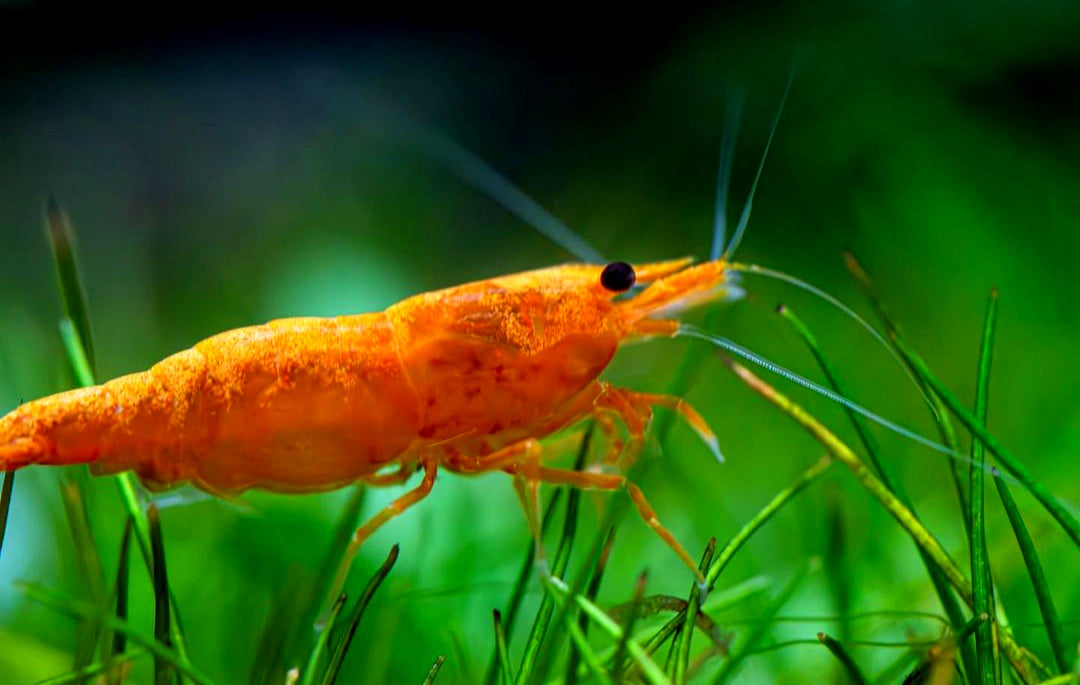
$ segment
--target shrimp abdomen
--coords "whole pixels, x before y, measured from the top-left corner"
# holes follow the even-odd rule
[[[60,465],[92,462],[108,450],[117,428],[117,424],[107,418],[114,403],[110,392],[101,385],[68,391],[27,403],[0,419],[0,470],[12,470],[33,464]]]
[[[254,486],[283,493],[332,489],[373,474],[390,462],[408,458],[408,447],[416,440],[419,421],[416,396],[402,371],[390,323],[382,313],[324,319],[318,318],[285,319],[216,336],[195,347],[206,359],[206,374],[200,399],[211,404],[204,413],[213,434],[198,455],[199,484],[209,489],[230,492]]]
[[[371,474],[406,452],[417,433],[416,397],[402,373],[388,320],[378,314],[332,319],[288,319],[222,333],[167,358],[145,372],[125,376],[100,386],[66,392],[24,405],[0,420],[0,469],[9,470],[32,464],[89,463],[96,474],[133,470],[151,487],[161,488],[188,482],[217,493],[234,493],[252,487],[288,492],[332,489]]]

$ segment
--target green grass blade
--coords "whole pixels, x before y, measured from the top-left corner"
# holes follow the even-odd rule
[[[260,632],[248,679],[250,683],[279,685],[281,674],[287,672],[290,664],[305,663],[324,626],[319,625],[314,632],[311,628],[315,625],[333,578],[342,559],[341,550],[346,547],[357,526],[367,489],[363,483],[354,485],[334,524],[331,540],[312,579],[290,574],[281,586],[273,592],[268,614]]]
[[[941,399],[930,388],[898,346],[898,342],[902,340],[902,335],[898,326],[888,313],[872,281],[852,251],[848,250],[844,254],[845,263],[866,295],[886,329],[888,341],[892,344],[892,352],[902,360],[917,383],[923,397],[930,409],[939,433],[942,444],[954,452],[958,452],[959,446],[955,429],[949,418],[948,412]],[[961,511],[966,531],[970,534],[971,525],[969,496],[961,472],[961,463],[955,460],[950,460],[949,465],[950,471],[961,507]]]
[[[123,473],[114,477],[125,510],[132,525],[136,540],[148,571],[153,575],[153,555],[151,547],[151,531],[147,516],[144,513],[139,502],[136,480],[131,473]],[[171,643],[178,654],[187,659],[186,644],[179,609],[171,588],[167,588],[171,605],[170,638]]]
[[[830,387],[843,397],[851,397],[836,368],[826,356],[817,338],[793,311],[785,305],[780,305],[777,310],[781,317],[789,323],[808,348],[825,377]],[[881,460],[879,447],[869,428],[867,421],[863,416],[847,407],[843,407],[866,451],[867,457],[879,477],[888,488],[898,494],[899,483],[894,482]]]
[[[693,582],[688,597],[684,620],[674,644],[674,649],[678,654],[673,675],[674,682],[678,685],[685,683],[688,677],[690,666],[690,656],[693,632],[700,609],[702,594],[697,584]],[[699,569],[703,576],[707,573],[716,549],[717,542],[716,538],[710,538],[707,544],[699,565]]]
[[[644,598],[639,613],[644,616],[660,613],[662,611],[675,611],[676,615],[661,627],[643,646],[646,654],[651,655],[678,631],[683,622],[687,605],[684,599],[662,595]],[[722,593],[711,593],[708,602],[710,610],[723,610],[747,601],[765,591],[770,583],[760,575],[733,586]],[[728,655],[732,635],[718,626],[708,615],[702,611],[698,613],[697,628],[708,634],[717,653]],[[609,610],[609,614],[615,617],[622,607],[616,607]],[[717,602],[718,597],[722,600]]]
[[[103,568],[94,538],[83,490],[75,479],[65,477],[60,485],[61,497],[69,525],[71,529],[80,567],[80,577],[86,580],[90,595],[96,601],[104,601],[105,595]]]
[[[840,642],[845,643],[851,639],[852,590],[854,585],[847,547],[850,538],[844,522],[842,498],[838,488],[833,485],[826,490],[825,515],[826,539],[826,554],[823,561],[825,577],[837,614],[841,620],[837,629]]]
[[[147,512],[147,516],[150,528],[153,564],[153,583],[155,616],[154,625],[155,639],[166,648],[171,647],[171,605],[168,582],[166,559],[158,509],[155,504],[151,504]],[[167,685],[174,680],[174,673],[171,662],[155,655],[154,663],[155,685]]]
[[[74,232],[66,215],[59,206],[55,198],[50,196],[45,212],[46,220],[46,233],[57,270],[58,284],[66,317],[73,322],[86,356],[91,376],[94,366],[94,357],[90,322],[84,289],[79,276],[76,257]]]
[[[154,639],[141,634],[127,622],[117,618],[88,602],[65,596],[38,584],[15,581],[14,585],[23,591],[28,598],[59,612],[74,618],[97,617],[113,630],[124,633],[130,641],[138,645],[172,665],[198,685],[212,685],[213,681],[199,670],[175,650],[164,646]]]
[[[329,618],[329,608],[320,616],[325,598],[342,559],[341,550],[346,547],[358,524],[367,489],[363,483],[357,483],[351,490],[333,526],[331,539],[313,577],[309,578],[290,574],[274,593],[267,620],[263,622],[249,676],[249,682],[279,685],[281,673],[288,671],[289,665],[306,662],[324,626],[322,622]]]
[[[391,549],[385,561],[370,580],[354,606],[350,611],[346,632],[335,647],[322,682],[325,685],[332,685],[336,680],[361,619],[375,594],[397,561],[399,554],[399,547],[396,543]],[[317,662],[319,655],[312,654]],[[332,626],[328,623],[326,630],[330,630]]]
[[[997,470],[993,468],[992,473],[1002,503],[1012,527],[1034,589],[1055,661],[1061,673],[1068,673],[1070,667],[1059,621],[1040,560],[1027,528],[1007,486]]]
[[[15,477],[15,471],[4,472],[2,486],[0,486],[0,554],[2,554],[3,545],[10,508],[11,503]]]
[[[547,577],[544,586],[549,595],[574,604],[590,618],[602,631],[615,640],[622,640],[624,631],[609,615],[582,595],[573,593],[568,586],[556,577]],[[639,668],[644,679],[653,685],[671,685],[670,681],[660,668],[648,655],[639,643],[631,637],[627,639],[626,650]]]
[[[131,473],[125,472],[114,477],[126,512],[133,523],[137,541],[147,569],[152,575],[153,567],[149,525],[140,505],[135,479]],[[69,361],[80,387],[88,387],[94,385],[95,381],[81,338],[70,319],[65,319],[60,322],[61,335]],[[173,615],[171,640],[178,652],[186,657],[186,647],[174,596],[171,597]]]
[[[422,685],[430,685],[434,682],[446,659],[446,656],[439,655],[436,659],[422,683]]]
[[[592,595],[583,593],[582,588],[597,588],[606,567],[606,559],[613,543],[617,527],[629,510],[630,497],[617,497],[608,501],[598,526],[596,535],[582,559],[579,570],[570,589],[570,594],[575,597],[575,602],[562,604],[562,614],[573,611],[582,604],[579,600],[592,603]],[[556,649],[563,636],[559,635],[559,640],[550,640],[545,643],[545,653],[537,661],[542,667],[537,669],[537,673],[542,675],[547,673],[547,666],[553,661]],[[634,466],[638,471],[649,464],[649,460],[643,459]],[[580,470],[583,464],[584,453],[579,453],[579,459],[574,468]],[[563,583],[559,577],[544,579],[549,583]],[[561,615],[556,624],[562,624],[568,619]],[[588,621],[587,613],[583,613],[580,620]],[[580,632],[584,636],[588,627],[583,627]],[[632,473],[627,480],[632,480]]]
[[[976,440],[971,445],[972,460],[969,468],[971,519],[969,546],[971,551],[971,572],[973,588],[973,610],[976,615],[994,616],[991,577],[986,543],[984,498],[985,450],[982,443]],[[975,413],[977,419],[984,428],[987,423],[989,382],[994,337],[997,315],[997,291],[993,290],[989,299],[984,326],[976,384]],[[969,678],[973,679],[977,676],[981,685],[993,685],[996,680],[992,623],[982,620],[976,629],[975,641],[978,664],[977,672],[969,672]]]
[[[606,570],[611,551],[614,545],[615,533],[615,527],[609,529],[596,566],[585,592],[585,597],[594,603]],[[577,680],[577,669],[580,655],[578,650],[574,644],[567,658],[565,685],[575,685]],[[589,623],[588,617],[583,614],[578,618],[578,627],[583,638],[587,636]]]
[[[294,671],[298,680],[301,672],[295,664],[304,663],[319,632],[313,629],[313,617],[320,607],[312,606],[321,601],[324,595],[314,593],[312,583],[301,574],[287,573],[271,590],[267,613],[257,637],[246,682],[252,685],[282,685],[282,676]],[[301,654],[299,644],[307,645]]]
[[[525,553],[523,562],[504,612],[505,620],[503,624],[507,635],[512,634],[514,624],[524,597],[526,588],[534,573],[535,549],[535,543],[530,539]],[[554,491],[545,509],[541,525],[541,539],[547,533],[553,521],[558,502],[567,490],[560,488]],[[499,656],[494,648],[484,680],[485,685],[493,685],[498,675],[497,663]]]
[[[84,495],[85,472],[81,474],[82,466],[63,470],[60,490],[66,518],[71,531],[78,564],[78,577],[86,582],[84,587],[91,601],[102,607],[106,606],[105,586],[102,564],[92,530]],[[76,642],[74,653],[73,668],[77,670],[93,662],[103,625],[93,618],[80,622],[76,634]]]
[[[80,387],[89,387],[95,385],[96,381],[79,334],[73,322],[66,318],[61,320],[59,325],[61,338],[70,364],[77,383]],[[145,518],[142,514],[134,481],[130,474],[126,473],[116,476],[120,490],[122,501],[135,524],[136,536],[149,571],[151,567],[150,533]]]
[[[516,681],[519,685],[528,682],[534,682],[533,669],[540,660],[540,653],[548,632],[556,606],[546,595],[542,600],[530,631],[519,667]],[[580,490],[571,489],[568,495],[563,532],[550,572],[556,577],[561,578],[565,573],[569,559],[572,543],[576,533],[576,526],[580,496]],[[535,678],[540,679],[539,674]]]
[[[980,626],[988,624],[990,619],[990,615],[984,612],[976,615],[969,620],[961,629],[954,634],[953,639],[958,645],[964,643],[974,634],[976,634]]]
[[[1041,681],[1038,685],[1067,685],[1071,683],[1080,683],[1080,673],[1075,673],[1071,674],[1065,674]]]
[[[329,591],[342,560],[341,550],[346,548],[358,525],[368,487],[359,482],[353,489],[337,520],[331,541],[321,562],[310,591],[311,595],[310,602],[311,608],[307,616],[297,618],[299,622],[310,624],[316,621],[323,600]]]
[[[706,586],[711,591],[721,573],[733,557],[750,538],[759,529],[794,497],[818,479],[832,465],[832,459],[824,456],[806,470],[789,486],[776,495],[773,499],[731,538],[712,563],[706,576]]]
[[[507,647],[506,637],[501,620],[501,612],[497,609],[493,609],[493,622],[495,645],[495,649],[497,657],[497,668],[500,678],[500,682],[504,685],[510,685],[513,681],[512,668],[510,664],[509,655]]]
[[[612,678],[604,668],[603,660],[595,652],[589,644],[585,633],[569,612],[563,612],[562,617],[565,623],[570,642],[590,673],[594,681],[602,684],[620,682]]]
[[[808,412],[744,367],[728,359],[728,367],[747,385],[803,427],[839,461],[849,469],[864,488],[868,490],[905,530],[920,548],[942,572],[964,601],[970,606],[973,600],[971,584],[940,543],[896,496],[890,492],[858,458],[852,450],[827,428]],[[1026,682],[1030,681],[1029,670],[1021,648],[1007,631],[1000,631],[999,638],[1002,648],[1010,663]]]
[[[115,603],[115,614],[118,619],[124,622],[127,618],[128,608],[130,565],[130,542],[132,533],[131,518],[125,520],[125,526],[121,538],[116,580],[114,589]],[[105,660],[121,661],[120,656],[127,649],[126,636],[121,632],[112,631],[111,645],[105,655]],[[120,668],[107,672],[107,682],[111,685],[120,685],[122,679]]]
[[[84,347],[77,328],[70,318],[62,318],[59,322],[59,331],[76,383],[81,387],[89,387],[96,384],[93,370]]]
[[[817,638],[838,660],[844,668],[850,682],[856,685],[866,685],[867,681],[854,661],[850,654],[841,643],[823,632],[818,632]]]
[[[117,664],[130,662],[146,653],[144,648],[135,648],[131,650],[117,655],[112,659],[92,663],[69,673],[40,681],[35,685],[69,685],[83,683],[96,676],[105,675],[111,678],[114,673],[114,668]]]
[[[329,608],[326,622],[320,630],[314,646],[309,656],[300,685],[311,685],[314,681],[322,657],[325,653],[332,629],[338,618],[346,600],[346,594],[342,593]]]
[[[639,615],[639,611],[647,581],[647,573],[643,571],[639,575],[635,585],[632,597],[627,609],[626,618],[622,626],[622,635],[617,643],[611,663],[611,676],[617,682],[621,682],[623,678],[624,662],[628,643],[633,631],[634,625]]]
[[[917,546],[918,553],[928,571],[931,583],[947,617],[950,626],[953,631],[960,630],[966,624],[965,613],[960,602],[952,589],[952,584],[942,569],[937,565],[932,557],[921,547]],[[960,657],[967,673],[973,674],[977,672],[978,666],[977,656],[972,644],[964,642],[959,645]]]
[[[845,407],[846,411],[860,440],[863,444],[869,461],[879,476],[882,483],[904,506],[915,514],[913,504],[900,482],[892,479],[879,456],[879,449],[863,416]],[[782,305],[778,310],[781,316],[792,325],[795,331],[808,347],[833,390],[845,398],[850,396],[836,369],[828,359],[816,337],[802,321],[788,308]],[[925,553],[920,550],[920,556],[926,568],[936,593],[954,629],[958,629],[965,621],[964,613],[941,571]],[[947,445],[954,449],[956,444],[955,434],[943,408],[939,407],[933,412],[943,439]],[[962,659],[969,672],[975,672],[977,665],[976,656],[970,646],[965,645],[961,650]],[[953,461],[952,471],[961,507],[971,499],[958,481],[957,461]],[[890,331],[896,331],[895,326],[877,303],[878,308]],[[971,532],[970,513],[964,509],[965,529]],[[941,401],[924,390],[924,395],[933,406]],[[837,585],[841,581],[830,580]],[[829,578],[834,578],[831,572]]]
[[[910,359],[916,371],[942,399],[950,410],[965,426],[979,440],[995,455],[1002,467],[1023,484],[1061,526],[1076,545],[1080,546],[1080,524],[1075,517],[1048,489],[1035,479],[1019,459],[999,441],[996,437],[983,427],[973,413],[966,408],[956,395],[943,384],[930,370],[923,360],[902,340],[896,339],[897,347],[905,357]]]
[[[809,568],[804,568],[793,578],[789,582],[781,591],[758,615],[757,620],[748,634],[746,639],[722,664],[714,678],[713,685],[719,685],[728,681],[751,651],[755,649],[768,631],[773,619],[779,611],[791,598],[808,573]]]
[[[119,495],[126,512],[132,521],[135,539],[148,571],[152,571],[152,553],[150,545],[150,533],[149,526],[141,504],[137,482],[131,473],[123,473],[115,476]]]
[[[544,646],[555,609],[555,601],[546,593],[542,599],[528,637],[515,682],[519,685],[529,682],[537,682],[542,679],[550,661],[549,656],[556,647],[554,640],[548,641],[547,650],[542,654],[540,649]],[[577,531],[581,490],[570,487],[568,494],[560,539],[549,572],[558,578],[563,578],[568,565]],[[591,425],[576,457],[574,469],[582,469],[590,444],[592,431]]]
[[[87,486],[87,475],[84,467],[75,467],[63,470],[60,488],[66,517],[72,536],[80,569],[80,577],[86,580],[88,592],[92,600],[104,607],[105,601],[104,578],[101,560],[93,535],[84,493]],[[69,318],[62,318],[59,324],[60,333],[76,382],[83,387],[93,384],[93,374],[77,330]],[[102,630],[100,624],[92,619],[80,624],[75,652],[74,667],[77,671],[91,662]]]

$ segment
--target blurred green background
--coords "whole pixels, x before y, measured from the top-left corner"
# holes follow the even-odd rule
[[[379,20],[227,22],[206,31],[193,20],[133,38],[113,27],[99,44],[91,27],[66,46],[33,7],[0,10],[34,47],[5,47],[0,122],[0,411],[71,384],[56,325],[61,312],[41,220],[45,198],[54,192],[75,224],[102,379],[136,371],[215,332],[279,317],[381,310],[404,295],[574,259],[419,150],[385,135],[387,113],[423,122],[476,152],[611,258],[639,261],[709,253],[718,154],[727,104],[739,90],[747,94],[733,181],[736,218],[792,64],[797,72],[738,259],[787,271],[869,312],[840,257],[847,246],[859,253],[912,342],[961,397],[971,398],[982,316],[990,287],[1002,291],[990,414],[992,428],[1074,512],[1080,499],[1080,321],[1075,270],[1080,249],[1080,13],[1069,3],[834,5],[792,2],[768,10],[688,9],[671,18],[627,17],[547,17],[532,28],[497,22]],[[357,590],[397,541],[402,557],[362,624],[346,667],[352,682],[419,682],[437,654],[449,656],[438,683],[477,682],[491,652],[490,610],[504,603],[529,540],[508,476],[442,477],[431,498],[368,541],[350,579]],[[170,574],[196,663],[221,683],[246,682],[270,606],[315,572],[347,493],[303,497],[250,494],[239,505],[207,499],[163,511]],[[696,554],[710,535],[725,540],[823,451],[733,378],[708,354],[688,395],[717,432],[729,463],[719,466],[680,424],[640,484],[669,528]],[[939,608],[911,542],[844,471],[837,467],[754,538],[721,580],[728,585],[762,573],[780,586],[812,556],[828,557],[783,613],[810,618],[838,612],[824,575],[838,564],[847,570],[853,611]],[[0,670],[5,682],[28,683],[70,669],[75,623],[24,598],[11,582],[25,578],[85,597],[53,469],[31,468],[20,474],[0,565]],[[928,435],[934,435],[925,407],[897,365],[851,321],[792,287],[749,276],[746,300],[720,308],[716,331],[816,379],[813,362],[772,309],[785,301],[814,329],[842,370],[856,400]],[[944,457],[878,430],[889,463],[908,487],[923,518],[957,559],[966,560],[966,544]],[[621,528],[601,603],[628,599],[639,569],[650,569],[650,591],[684,594],[689,574],[655,536],[631,516]],[[1050,659],[1030,588],[1006,521],[992,496],[988,523],[991,560],[1018,640]],[[1018,493],[1075,650],[1080,629],[1080,568],[1075,547],[1028,495]],[[690,343],[661,340],[621,351],[607,378],[635,389],[664,391]],[[796,646],[751,658],[737,682],[791,682],[836,676],[834,660],[819,646]],[[111,481],[95,481],[87,496],[107,578],[114,572],[123,516]],[[877,618],[858,623],[857,637],[900,641],[939,637],[934,621]],[[134,565],[133,620],[152,634],[152,599],[142,568]],[[847,438],[853,437],[839,408],[780,383]],[[809,637],[836,624],[811,620],[777,625],[775,640]],[[899,650],[862,649],[855,655],[872,673]],[[399,491],[370,491],[365,515]],[[832,516],[840,516],[843,544],[829,551]],[[135,681],[150,682],[144,662]]]

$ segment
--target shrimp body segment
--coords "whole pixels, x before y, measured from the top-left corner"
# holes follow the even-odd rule
[[[287,493],[329,490],[357,481],[402,480],[420,467],[469,473],[494,469],[521,472],[515,456],[546,435],[586,417],[612,413],[622,418],[632,439],[641,437],[653,403],[678,407],[702,433],[708,430],[694,411],[674,398],[647,396],[613,388],[597,380],[622,342],[645,335],[673,335],[678,324],[664,314],[727,294],[730,285],[723,259],[691,266],[687,259],[635,266],[640,291],[618,297],[601,283],[602,266],[573,264],[513,274],[417,295],[378,313],[336,317],[286,319],[220,333],[145,370],[98,386],[65,392],[25,404],[0,419],[0,471],[32,464],[89,463],[96,474],[133,470],[153,489],[189,483],[214,493],[232,494],[252,487]],[[397,476],[386,476],[387,467],[397,467]]]

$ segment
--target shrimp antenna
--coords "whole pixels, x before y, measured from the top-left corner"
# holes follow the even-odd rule
[[[735,141],[737,137],[743,102],[743,94],[740,90],[729,102],[721,145],[718,167],[714,216],[713,242],[709,261],[718,259],[723,251],[727,236],[727,207],[735,148]]]
[[[783,272],[753,264],[732,263],[727,267],[733,271],[760,275],[787,283],[807,292],[819,298],[834,307],[853,320],[869,333],[892,357],[919,391],[924,400],[933,412],[934,406],[922,385],[894,348],[890,346],[880,332],[862,317],[836,297],[816,286]]]
[[[789,370],[738,344],[724,337],[710,333],[688,324],[681,324],[676,334],[706,341],[739,357],[837,403],[898,434],[933,450],[964,461],[971,460],[968,456],[923,436],[912,430],[895,423],[825,387]]]
[[[792,68],[778,107],[761,157],[738,223],[731,240],[720,257],[725,260],[729,260],[740,244],[748,224],[754,197],[772,143],[784,108],[791,89],[794,77],[794,68]]]
[[[534,200],[516,185],[473,153],[448,137],[416,122],[407,122],[403,124],[390,125],[408,142],[418,145],[434,159],[462,181],[487,196],[540,233],[582,261],[599,264],[606,261],[600,253],[573,230]]]

